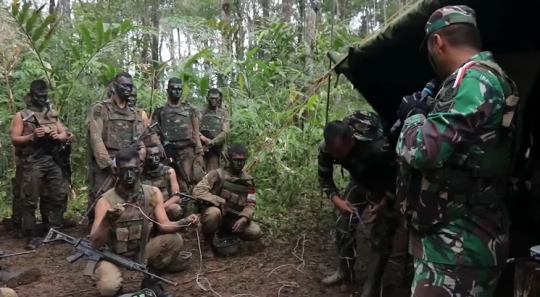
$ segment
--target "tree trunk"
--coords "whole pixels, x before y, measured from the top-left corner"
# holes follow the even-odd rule
[[[305,8],[305,21],[304,40],[306,55],[306,59],[305,63],[308,76],[314,76],[314,49],[316,38],[316,13],[314,9],[310,6]]]
[[[151,47],[152,69],[152,84],[154,89],[159,89],[159,77],[157,71],[156,71],[159,66],[160,58],[159,52],[160,46],[159,14],[159,1],[153,4],[151,9],[151,19],[152,25],[157,32],[157,34],[152,35],[152,49]]]
[[[221,21],[225,22],[230,24],[231,10],[230,4],[230,0],[221,0]]]
[[[72,8],[71,5],[70,0],[60,0],[59,4],[61,13],[65,16],[69,18],[71,17]]]
[[[262,10],[263,16],[264,18],[268,18],[270,15],[270,0],[261,0],[260,3]]]
[[[282,17],[284,22],[289,23],[291,22],[292,12],[292,0],[282,0]]]

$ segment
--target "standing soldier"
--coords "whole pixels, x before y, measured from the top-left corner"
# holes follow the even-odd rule
[[[168,141],[176,145],[179,151],[182,164],[182,172],[177,172],[181,189],[187,189],[192,183],[192,174],[194,167],[202,168],[202,159],[203,153],[201,143],[199,136],[199,119],[197,115],[197,111],[188,106],[184,106],[181,101],[182,93],[182,82],[177,78],[171,78],[168,82],[167,94],[168,98],[167,103],[163,106],[157,108],[152,116],[152,123],[158,123]]]
[[[146,158],[143,171],[141,177],[142,184],[150,185],[159,189],[163,195],[164,205],[166,211],[169,219],[173,221],[180,220],[182,215],[182,210],[179,203],[180,201],[179,191],[180,191],[175,171],[172,168],[161,163],[162,154],[158,146],[154,144],[146,146]]]
[[[203,145],[204,157],[204,167],[206,172],[219,168],[220,164],[220,159],[222,147],[229,130],[229,117],[226,111],[220,108],[219,105],[222,99],[222,93],[217,89],[213,88],[208,91],[207,98],[207,107],[201,111],[201,118],[200,129],[201,133],[200,138]]]
[[[138,114],[142,119],[145,126],[148,126],[150,122],[147,113],[142,108],[138,108],[136,104],[137,104],[137,89],[135,85],[133,85],[132,93],[131,94],[128,99],[128,106],[135,109]]]
[[[21,150],[22,167],[21,196],[23,201],[22,216],[22,227],[26,242],[25,249],[35,250],[37,244],[35,234],[36,218],[35,214],[38,201],[41,197],[42,208],[52,227],[59,227],[61,223],[63,201],[67,194],[66,180],[60,166],[55,162],[54,153],[62,141],[66,141],[68,137],[64,128],[55,111],[49,109],[47,104],[48,88],[47,83],[41,79],[31,82],[29,94],[29,107],[16,114],[12,122],[11,131],[11,138],[12,144]],[[43,195],[45,190],[48,195]]]
[[[401,166],[398,193],[410,232],[410,250],[414,258],[414,277],[412,285],[412,295],[420,297],[461,296],[493,296],[501,271],[505,265],[509,247],[509,224],[502,201],[505,191],[514,141],[516,121],[514,115],[518,102],[515,84],[494,61],[491,52],[482,51],[481,37],[476,25],[475,11],[466,6],[447,6],[434,11],[425,27],[426,35],[425,43],[432,66],[438,76],[444,80],[432,106],[418,99],[418,93],[404,98],[397,115],[404,124],[396,148]]]
[[[114,160],[115,155],[119,149],[132,146],[136,146],[142,161],[145,156],[144,142],[133,143],[138,139],[143,139],[142,135],[145,131],[143,123],[141,118],[133,108],[128,106],[128,99],[132,95],[133,85],[132,76],[128,73],[124,72],[116,75],[108,89],[109,98],[95,104],[91,109],[89,116],[89,132],[90,156],[89,177],[90,181],[89,185],[90,191],[88,199],[88,206],[90,209],[95,200],[104,192],[110,189],[115,185],[113,181],[116,171],[116,166]],[[90,226],[93,222],[94,212],[90,211],[88,214]]]
[[[336,224],[334,234],[339,256],[339,264],[337,272],[321,281],[326,286],[334,285],[343,282],[347,284],[354,284],[356,280],[354,269],[356,258],[356,230],[360,221],[360,216],[369,205],[369,218],[364,222],[372,225],[369,241],[372,249],[375,254],[368,266],[368,278],[363,286],[362,297],[372,297],[379,296],[378,292],[386,264],[392,251],[392,241],[398,223],[397,216],[393,208],[397,169],[396,157],[387,140],[383,135],[379,117],[373,113],[366,111],[356,111],[342,121],[331,121],[324,128],[324,138],[319,145],[318,166],[319,181],[324,191],[335,207],[341,214]],[[335,164],[339,164],[350,173],[350,181],[341,194],[333,181],[333,170]]]

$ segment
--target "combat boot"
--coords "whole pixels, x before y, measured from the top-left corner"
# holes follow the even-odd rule
[[[350,260],[340,259],[339,266],[335,273],[327,277],[322,280],[322,284],[325,286],[331,286],[343,283],[350,285],[357,283],[356,275],[354,269],[355,260]]]
[[[156,293],[149,289],[145,288],[137,292],[131,293],[123,294],[117,297],[157,297]]]
[[[34,230],[26,230],[25,229],[24,234],[26,238],[26,242],[25,249],[28,250],[35,250],[37,247],[37,240],[35,236],[34,235]]]
[[[148,289],[155,293],[155,297],[174,297],[174,295],[166,291],[158,280],[151,276],[145,275],[145,276],[142,281],[141,285],[141,289]],[[152,269],[151,272],[159,276],[161,274]]]
[[[204,258],[211,260],[215,260],[216,255],[215,248],[213,244],[213,242],[214,234],[205,234],[204,237],[204,244],[202,248],[202,253]]]
[[[29,284],[38,280],[41,275],[40,268],[34,267],[23,271],[9,272],[5,270],[0,270],[0,281],[6,285],[7,287],[14,288],[20,285],[25,285]]]
[[[381,282],[382,278],[384,274],[385,267],[387,263],[389,258],[389,254],[385,254],[375,253],[369,264],[367,272],[367,279],[363,286],[361,297],[373,297],[380,296]]]

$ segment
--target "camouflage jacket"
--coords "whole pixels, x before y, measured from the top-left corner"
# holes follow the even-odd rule
[[[151,124],[158,123],[164,134],[168,138],[167,140],[173,143],[181,149],[188,147],[194,147],[195,154],[202,154],[202,147],[199,135],[200,124],[199,113],[197,110],[189,105],[182,105],[179,107],[173,107],[166,103],[166,104],[156,109],[151,116]],[[171,134],[176,134],[174,137],[185,133],[184,132],[189,131],[190,136],[188,141],[183,140],[177,141],[171,138]],[[180,119],[184,116],[179,114],[187,114],[189,123],[179,123]],[[167,110],[172,113],[167,115]]]
[[[228,113],[224,110],[220,108],[213,110],[208,109],[210,108],[206,108],[201,110],[199,115],[200,119],[200,129],[203,130],[205,129],[212,133],[214,137],[211,142],[214,145],[220,145],[224,143],[226,137],[229,132],[230,128],[229,119]]]
[[[127,106],[122,110],[110,99],[102,101],[99,101],[92,106],[88,115],[89,144],[93,155],[99,167],[103,169],[113,164],[111,153],[118,149],[109,146],[116,142],[114,146],[120,146],[127,147],[145,131],[144,126],[141,118],[133,108]],[[131,127],[126,127],[128,121],[122,121],[121,118],[134,118],[133,123],[130,123]],[[143,142],[144,138],[137,144],[137,150],[141,150],[145,147]],[[114,121],[119,122],[116,124],[108,123],[113,120],[112,117],[114,117]],[[107,137],[110,143],[107,143]],[[118,133],[115,135],[112,133]]]
[[[334,160],[328,151],[324,140],[320,142],[319,146],[318,161],[318,174],[319,182],[323,190],[330,200],[333,196],[340,196],[333,178],[334,164],[340,165],[349,172],[351,180],[363,188],[369,193],[369,197],[372,202],[376,202],[385,196],[392,195],[395,191],[395,183],[398,165],[397,165],[395,152],[391,148],[387,140],[383,137],[379,137],[368,141],[355,139],[356,143],[349,158],[342,160]]]
[[[502,183],[497,174],[505,170],[503,161],[508,155],[508,151],[500,153],[501,126],[506,95],[507,85],[501,77],[484,67],[478,67],[482,61],[494,62],[491,53],[483,52],[474,56],[459,69],[445,80],[435,99],[435,105],[427,116],[419,114],[407,118],[402,129],[396,149],[401,167],[398,182],[398,198],[411,230],[410,248],[413,256],[432,262],[454,265],[490,266],[503,265],[508,251],[508,231],[504,211],[497,199],[497,182]],[[468,201],[462,197],[486,197],[487,201]],[[481,162],[486,156],[490,156],[488,162]],[[415,173],[418,178],[414,180]]]

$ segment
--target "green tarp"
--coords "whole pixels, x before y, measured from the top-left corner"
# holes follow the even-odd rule
[[[475,9],[485,49],[493,52],[498,62],[515,80],[522,94],[529,93],[529,89],[535,84],[539,60],[535,54],[540,48],[540,0],[471,0],[467,1],[445,0],[424,0],[414,4],[378,33],[358,46],[351,47],[346,55],[334,53],[327,55],[336,63],[342,61],[335,71],[345,75],[368,102],[381,116],[387,125],[391,126],[396,119],[396,112],[402,96],[420,90],[434,76],[426,55],[420,52],[419,48],[424,36],[424,25],[433,11],[447,5],[465,4]],[[524,79],[516,79],[515,76],[522,76]],[[508,68],[514,68],[511,72]]]

